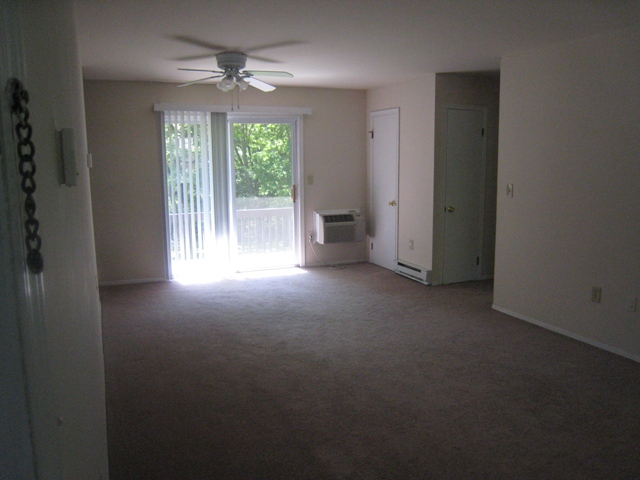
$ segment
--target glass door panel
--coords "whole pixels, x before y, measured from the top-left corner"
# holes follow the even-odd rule
[[[236,237],[235,260],[237,270],[242,271],[290,266],[299,264],[296,246],[296,231],[294,209],[295,191],[294,187],[295,141],[294,122],[265,122],[235,119],[231,121],[233,139],[231,143],[234,175],[234,190],[233,207]]]

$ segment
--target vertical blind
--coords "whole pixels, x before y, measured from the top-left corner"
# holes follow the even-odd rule
[[[215,249],[215,231],[213,215],[214,210],[213,191],[214,187],[210,114],[206,112],[182,111],[164,111],[165,156],[168,227],[171,261],[205,260]]]

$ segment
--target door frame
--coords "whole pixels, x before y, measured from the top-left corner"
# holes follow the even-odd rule
[[[400,146],[400,107],[396,107],[386,109],[371,111],[369,115],[369,170],[369,225],[375,226],[374,195],[374,141],[374,118],[380,116],[395,115],[397,119],[396,125],[397,129],[396,149],[395,153],[394,164],[395,180],[394,184],[395,190],[394,195],[397,205],[395,209],[394,224],[393,228],[395,233],[394,240],[394,257],[391,262],[396,263],[398,258],[398,245],[399,211],[400,206],[399,197],[399,168]],[[372,242],[371,229],[369,231],[369,241],[368,258],[371,263],[371,250]]]
[[[228,151],[227,156],[229,167],[229,197],[230,231],[235,231],[234,203],[235,199],[235,181],[231,181],[235,176],[233,157],[233,134],[232,123],[287,123],[292,125],[292,183],[295,187],[296,193],[296,200],[294,204],[294,245],[296,264],[301,267],[305,267],[305,257],[303,250],[302,240],[304,236],[305,227],[304,220],[304,196],[303,147],[303,115],[293,114],[267,114],[253,113],[249,111],[240,113],[231,112],[227,114]]]
[[[432,285],[442,284],[444,271],[444,249],[445,217],[444,213],[446,197],[446,166],[447,154],[446,150],[447,136],[447,125],[448,111],[452,109],[457,110],[468,110],[481,111],[483,115],[483,124],[485,131],[482,149],[482,160],[479,195],[481,200],[478,251],[482,252],[484,237],[484,205],[486,201],[487,138],[487,129],[488,107],[483,105],[467,104],[445,104],[441,110],[442,114],[441,118],[436,119],[436,152],[434,170],[434,229]],[[484,259],[480,254],[480,261],[478,266],[479,278],[480,280]]]

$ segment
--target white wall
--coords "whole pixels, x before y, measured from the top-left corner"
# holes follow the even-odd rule
[[[634,28],[512,55],[503,59],[501,71],[500,136],[496,256],[494,304],[497,308],[640,360],[640,310],[634,313],[627,310],[626,300],[640,294],[640,31]],[[592,286],[602,286],[602,304],[590,302]],[[514,183],[514,198],[506,198],[503,189],[507,183]]]
[[[435,91],[436,77],[434,73],[419,79],[390,86],[375,88],[367,91],[367,115],[374,111],[392,108],[400,108],[399,172],[398,226],[398,259],[405,261],[428,270],[432,270],[433,226],[434,143],[435,117]],[[409,249],[409,239],[414,239],[414,250]]]
[[[57,0],[49,2],[19,2],[21,13],[12,22],[21,22],[22,49],[19,42],[13,45],[24,60],[24,74],[21,79],[30,95],[29,105],[37,167],[35,196],[44,260],[44,272],[39,275],[27,274],[30,291],[24,291],[24,285],[16,285],[24,298],[15,299],[19,312],[21,342],[27,376],[30,418],[34,422],[32,435],[40,478],[108,478],[104,381],[100,316],[88,175],[81,159],[86,150],[83,98],[80,65],[76,41],[73,3],[69,0]],[[76,150],[80,156],[78,186],[72,189],[58,184],[56,130],[67,127],[75,129]],[[18,277],[26,271],[21,254],[16,255],[9,271],[2,274]],[[30,473],[22,472],[17,478],[30,478]],[[26,312],[28,304],[36,308]]]
[[[157,113],[152,111],[155,103],[228,105],[232,96],[221,91],[214,85],[193,85],[183,89],[167,83],[85,81],[85,91],[88,136],[94,164],[91,175],[98,269],[100,282],[121,282],[164,278],[165,239],[163,219],[162,163]],[[353,208],[366,209],[366,97],[364,91],[308,88],[280,88],[267,94],[251,88],[240,95],[241,106],[283,106],[312,108],[313,114],[304,117],[303,158],[305,175],[313,175],[313,184],[304,186],[306,232],[313,231],[313,211],[318,209]],[[366,258],[365,242],[349,244],[315,245],[319,260],[305,241],[306,265],[362,260]]]

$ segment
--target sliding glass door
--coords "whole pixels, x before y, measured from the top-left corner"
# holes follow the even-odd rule
[[[300,205],[296,189],[298,174],[298,118],[269,118],[233,116],[219,113],[184,111],[165,111],[163,118],[164,133],[166,221],[169,278],[201,277],[229,272],[300,265],[300,235],[299,231]]]
[[[230,155],[233,192],[232,208],[235,234],[234,263],[239,271],[289,266],[300,264],[297,228],[298,218],[296,182],[297,174],[297,119],[246,117],[232,116],[230,120]]]

